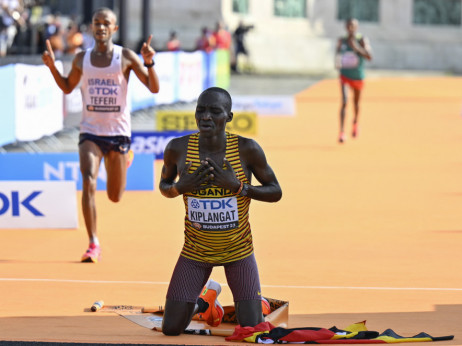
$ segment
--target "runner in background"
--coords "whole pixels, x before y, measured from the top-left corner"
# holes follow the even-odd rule
[[[340,113],[340,131],[338,141],[342,144],[346,139],[344,127],[348,94],[347,86],[349,86],[353,92],[354,112],[354,116],[352,130],[352,137],[357,137],[359,131],[358,126],[360,107],[360,98],[364,83],[365,74],[364,69],[364,63],[365,59],[372,60],[371,50],[368,39],[361,34],[357,32],[358,26],[358,21],[353,18],[346,20],[346,27],[347,35],[338,40],[336,52],[336,66],[340,71],[340,82],[342,98]]]
[[[55,66],[55,56],[49,40],[46,41],[47,49],[42,56],[42,60],[50,70],[57,84],[65,94],[69,94],[81,81],[81,87],[83,106],[80,128],[79,147],[80,168],[82,176],[82,209],[89,240],[89,247],[81,258],[82,262],[98,262],[101,258],[101,249],[97,229],[97,217],[95,195],[98,172],[103,158],[107,174],[107,197],[114,202],[120,201],[126,186],[127,169],[133,157],[130,150],[131,124],[130,114],[127,102],[127,89],[130,72],[133,71],[137,78],[153,93],[159,92],[159,81],[154,66],[154,51],[150,44],[152,36],[142,45],[141,53],[145,65],[132,50],[113,44],[113,35],[118,31],[117,18],[113,11],[108,8],[100,8],[94,12],[92,20],[92,30],[95,43],[93,47],[78,53],[73,60],[71,69],[67,77],[62,76]]]

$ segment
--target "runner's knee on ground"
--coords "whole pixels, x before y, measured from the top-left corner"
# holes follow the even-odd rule
[[[165,312],[163,318],[162,326],[162,330],[163,334],[170,336],[176,336],[184,332],[187,327],[192,319],[193,316],[196,312],[198,306],[194,303],[173,301],[168,299],[167,298],[165,306]]]
[[[262,303],[260,298],[256,300],[247,300],[235,302],[236,317],[239,325],[243,327],[248,326],[253,327],[260,323],[264,322],[264,319],[262,311]]]

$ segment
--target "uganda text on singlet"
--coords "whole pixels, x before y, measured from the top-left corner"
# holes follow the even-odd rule
[[[249,214],[250,198],[238,195],[227,189],[212,186],[211,188],[184,194],[183,198],[186,212],[185,219],[185,240],[181,255],[187,258],[202,262],[215,263],[226,263],[245,258],[253,253],[253,248],[251,230],[249,222]],[[238,136],[227,132],[226,157],[241,182],[249,184],[241,165],[238,148]],[[192,173],[200,166],[199,151],[199,132],[191,135],[188,144],[186,162],[193,162],[188,173]]]
[[[131,136],[130,110],[127,104],[127,81],[124,76],[122,69],[122,46],[114,45],[113,55],[112,60],[110,65],[106,67],[96,67],[91,64],[91,48],[86,51],[83,60],[83,71],[81,89],[83,107],[80,128],[80,133],[88,133],[100,136]]]

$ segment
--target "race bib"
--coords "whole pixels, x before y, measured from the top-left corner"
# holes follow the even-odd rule
[[[88,83],[88,92],[90,104],[86,104],[87,111],[94,112],[120,112],[121,107],[118,103],[118,96],[121,92],[120,89],[120,85],[118,85],[116,80],[108,78],[109,79],[89,78]]]
[[[359,63],[359,57],[353,52],[348,51],[343,54],[341,58],[341,67],[344,68],[354,68],[358,67]]]
[[[234,195],[233,197],[228,197],[216,199],[201,199],[193,197],[188,197],[188,217],[192,224],[196,229],[200,229],[214,231],[222,231],[237,228],[239,224],[238,219],[238,214],[237,199]]]

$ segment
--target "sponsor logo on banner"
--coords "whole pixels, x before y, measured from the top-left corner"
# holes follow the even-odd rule
[[[46,182],[42,181],[0,181],[0,228],[78,228],[76,185],[74,181],[50,181]]]
[[[197,128],[194,111],[177,111],[161,110],[156,112],[156,122],[158,131],[197,131]],[[226,129],[230,132],[245,136],[249,136],[256,135],[257,131],[257,116],[255,112],[233,112],[234,116],[232,121],[228,123]]]
[[[263,96],[251,95],[249,96],[233,96],[233,110],[238,111],[254,111],[260,116],[295,116],[295,102],[294,97],[290,95],[288,96]]]
[[[138,153],[154,154],[157,160],[163,159],[165,147],[173,138],[181,137],[189,134],[195,131],[171,131],[167,132],[132,132],[132,141],[131,148],[135,154]]]
[[[78,191],[82,189],[82,180],[80,172],[79,158],[77,153],[43,153],[39,154],[19,153],[9,153],[0,155],[0,180],[10,180],[29,181],[33,180],[46,181],[63,181],[70,180],[76,182]],[[127,181],[126,190],[154,190],[154,154],[136,154],[132,164],[127,171]],[[106,190],[107,177],[104,162],[102,162],[97,178],[97,190]]]

